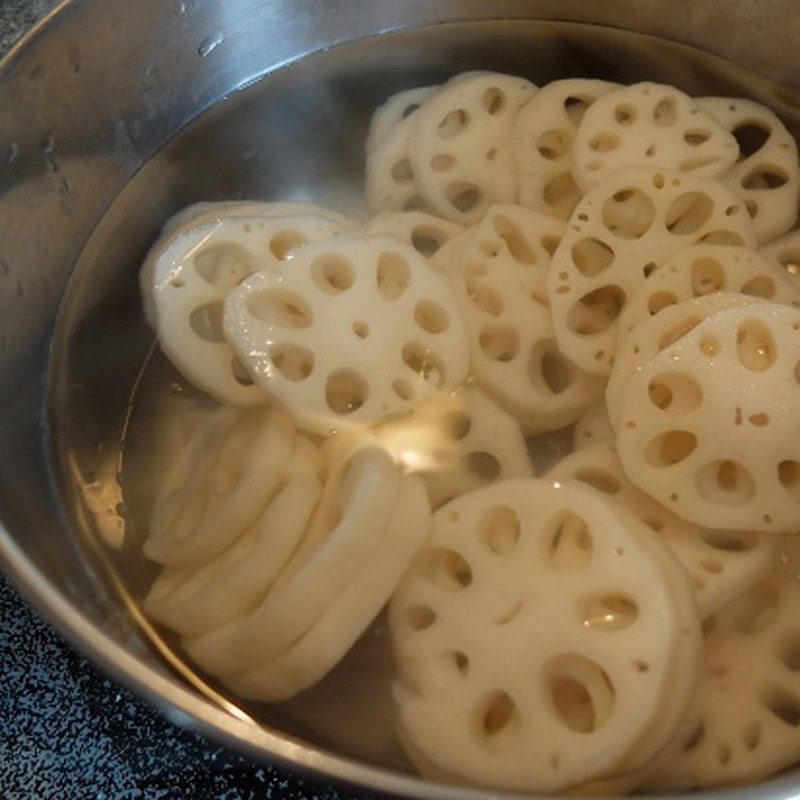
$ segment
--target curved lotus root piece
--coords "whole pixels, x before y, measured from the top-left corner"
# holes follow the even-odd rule
[[[787,274],[757,252],[748,248],[706,244],[689,246],[666,260],[662,266],[648,276],[628,302],[619,320],[619,335],[626,336],[633,327],[667,307],[701,296],[719,292],[738,293],[800,308],[800,288]]]
[[[577,451],[596,444],[615,439],[615,434],[608,418],[608,411],[604,400],[600,400],[588,408],[575,424],[573,435],[573,449]]]
[[[578,485],[557,485],[531,479],[500,482],[453,500],[434,515],[434,534],[396,591],[390,605],[390,621],[399,679],[394,688],[401,728],[408,740],[438,769],[461,780],[513,791],[550,792],[645,763],[670,737],[670,725],[657,718],[667,696],[676,707],[670,717],[677,720],[689,703],[701,640],[690,585],[664,545],[622,507]]]
[[[650,360],[628,380],[623,389],[617,440],[619,457],[630,480],[684,518],[707,527],[785,532],[800,527],[800,417],[800,404],[793,401],[800,391],[800,310],[766,303],[720,311],[702,322]]]
[[[418,550],[430,535],[431,515],[423,481],[417,476],[404,476],[395,506],[379,548],[325,611],[319,620],[295,643],[271,661],[231,677],[225,681],[237,694],[249,698],[273,702],[287,699],[321,680],[342,658],[375,618],[386,603]]]
[[[420,473],[425,482],[432,507],[437,508],[454,497],[483,486],[494,480],[531,477],[533,473],[525,440],[519,424],[479,389],[470,387],[445,397],[438,397],[415,410],[406,417],[386,423],[376,432],[380,441],[407,471]]]
[[[148,558],[169,565],[201,564],[220,554],[248,528],[253,525],[280,487],[295,448],[296,428],[289,416],[280,409],[271,408],[240,412],[227,408],[214,412],[207,422],[197,430],[165,479],[154,506],[148,538],[144,541],[143,552]]]
[[[419,105],[436,94],[438,87],[422,87],[402,92],[392,97],[374,112],[367,140],[367,148],[365,193],[368,206],[372,212],[387,211],[400,211],[420,207],[425,204],[419,193],[409,155],[409,140],[411,132],[417,124]]]
[[[339,475],[333,469],[327,480],[335,480],[334,492],[326,491],[315,515],[327,523],[322,530],[317,530],[317,519],[313,520],[306,536],[315,539],[308,547],[304,541],[264,599],[246,614],[207,634],[184,641],[184,647],[192,659],[210,673],[224,677],[238,674],[269,662],[301,639],[321,618],[334,601],[339,597],[362,567],[376,557],[398,497],[400,474],[389,455],[381,449],[369,445],[348,459],[344,470]]]
[[[306,530],[313,510],[320,497],[322,486],[320,478],[325,463],[318,448],[307,439],[298,436],[294,454],[282,486],[250,527],[222,553],[207,563],[166,567],[157,578],[144,601],[144,607],[148,614],[173,630],[185,635],[196,635],[207,632],[246,612],[270,587],[292,555]]]
[[[432,258],[445,244],[464,231],[464,227],[458,224],[424,212],[412,211],[408,212],[387,212],[374,216],[360,228],[365,235],[392,235],[404,240],[425,258]]]
[[[521,205],[565,219],[569,217],[582,194],[575,183],[572,173],[573,161],[573,145],[577,129],[587,108],[603,93],[619,88],[618,84],[600,80],[584,79],[567,79],[554,81],[541,88],[518,112],[514,126],[514,146],[519,179],[518,201]]]
[[[564,231],[564,224],[552,217],[516,205],[494,205],[482,221],[452,243],[459,246],[450,262],[449,271],[469,331],[472,354],[472,371],[480,385],[520,422],[527,433],[538,433],[573,423],[585,408],[602,395],[603,379],[579,370],[558,351],[544,284],[547,267]]]
[[[516,198],[517,182],[513,148],[513,121],[519,107],[532,96],[536,89],[531,83],[521,78],[494,73],[478,73],[465,79],[447,84],[436,94],[427,100],[412,117],[415,121],[408,138],[408,156],[419,193],[427,205],[438,214],[453,221],[470,224],[479,220],[493,202],[513,202]]]
[[[574,178],[583,192],[606,178],[614,171],[628,166],[647,166],[679,171],[712,178],[721,175],[734,164],[739,155],[737,140],[690,97],[672,86],[647,81],[604,93],[585,113],[577,131],[574,144]]]
[[[144,296],[151,295],[153,320],[163,350],[173,364],[188,380],[220,401],[242,406],[251,406],[265,402],[265,395],[250,379],[222,330],[223,302],[230,290],[255,270],[280,265],[310,242],[328,238],[342,231],[338,224],[317,216],[253,217],[229,218],[205,223],[176,234],[167,245],[157,244],[143,267],[140,277]]]
[[[302,249],[282,268],[263,270],[251,276],[227,297],[224,315],[224,332],[257,385],[289,407],[305,428],[324,435],[342,425],[373,422],[408,409],[438,391],[456,387],[466,376],[470,357],[466,329],[449,281],[408,245],[393,237],[353,237],[338,238]]]
[[[700,721],[686,738],[682,750],[673,756],[648,782],[648,788],[672,789],[697,788],[757,781],[794,764],[800,759],[800,740],[797,729],[800,724],[800,630],[797,611],[800,606],[800,586],[797,576],[777,568],[768,579],[754,587],[706,622],[705,665],[694,712],[699,715]]]
[[[706,318],[722,310],[767,303],[760,298],[732,293],[712,293],[665,308],[655,315],[639,323],[623,338],[618,346],[614,365],[606,389],[606,403],[609,421],[613,429],[618,429],[624,387],[629,378],[641,370],[646,362],[662,350],[673,344]]]
[[[792,231],[784,236],[761,247],[760,254],[767,259],[783,268],[796,283],[800,283],[800,229]]]
[[[701,618],[705,618],[766,576],[775,562],[780,542],[779,537],[751,531],[709,530],[693,524],[675,515],[651,497],[635,487],[626,477],[612,441],[605,441],[574,453],[564,459],[545,475],[548,480],[574,480],[600,491],[621,503],[646,525],[661,536],[688,573],[692,582]]]
[[[706,97],[697,99],[698,106],[708,113],[738,140],[740,152],[739,160],[719,178],[729,184],[733,190],[743,198],[753,221],[759,242],[767,242],[789,230],[797,219],[800,188],[797,145],[794,138],[777,116],[765,106],[745,99],[720,97]]]
[[[547,278],[547,287],[558,344],[565,355],[585,370],[602,374],[609,374],[616,346],[619,317],[627,303],[646,278],[668,258],[687,246],[701,242],[737,246],[752,246],[755,240],[754,233],[742,201],[719,182],[684,174],[648,168],[635,167],[618,171],[586,194],[575,209],[564,237],[553,257]]]

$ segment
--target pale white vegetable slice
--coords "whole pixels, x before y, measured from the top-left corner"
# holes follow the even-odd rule
[[[800,175],[797,146],[794,138],[777,116],[767,107],[746,99],[722,97],[704,97],[697,100],[698,106],[715,118],[724,128],[736,137],[740,148],[739,160],[720,177],[744,199],[752,219],[759,242],[767,242],[785,233],[795,224],[798,212],[798,196],[800,192]]]
[[[606,402],[610,424],[615,431],[619,424],[623,389],[630,376],[640,371],[648,360],[665,348],[676,342],[704,319],[722,310],[766,303],[760,298],[731,293],[713,293],[664,308],[658,313],[635,326],[622,340],[618,346],[614,364],[606,389]]]
[[[624,386],[616,440],[619,456],[630,480],[681,516],[704,527],[762,530],[779,533],[800,528],[800,403],[794,401],[800,397],[800,311],[783,306],[765,303],[720,311],[706,319],[646,363]]]
[[[757,252],[749,248],[707,244],[689,246],[668,259],[644,281],[628,302],[619,319],[619,334],[625,337],[635,325],[658,313],[666,307],[715,292],[731,292],[757,297],[777,303],[800,307],[800,288],[787,274]]]
[[[375,618],[386,603],[418,550],[425,542],[431,530],[431,516],[423,482],[418,476],[405,476],[402,481],[396,505],[379,548],[367,564],[363,566],[320,618],[299,640],[271,661],[225,680],[237,694],[249,698],[273,702],[287,699],[321,680],[341,659]]]
[[[800,724],[800,630],[797,611],[800,606],[800,584],[795,576],[777,568],[771,577],[753,588],[710,619],[706,627],[704,672],[695,709],[700,721],[686,738],[682,749],[664,764],[648,782],[649,789],[690,789],[757,781],[794,764],[800,759],[800,740],[797,729]]]
[[[754,246],[755,235],[742,201],[721,183],[691,175],[643,167],[635,167],[618,171],[587,193],[575,209],[564,237],[553,257],[547,278],[547,288],[552,310],[557,342],[565,356],[587,371],[609,374],[617,342],[618,320],[628,300],[638,289],[648,275],[679,250],[699,242],[738,246]]]
[[[735,163],[740,150],[735,138],[689,96],[672,86],[647,81],[604,93],[586,112],[577,130],[574,146],[574,178],[584,192],[620,168],[634,166],[647,166],[679,171],[712,178],[721,175]]]
[[[587,79],[565,79],[552,82],[542,87],[518,112],[514,125],[514,147],[519,179],[519,204],[567,220],[582,194],[573,178],[573,145],[578,126],[587,108],[601,95],[620,86],[607,81]]]
[[[494,480],[529,477],[533,474],[525,440],[518,423],[477,387],[469,387],[447,396],[436,398],[400,419],[388,422],[376,431],[378,439],[407,471],[420,473],[424,479],[431,505],[435,509],[454,497],[485,485]]]
[[[608,411],[604,399],[590,406],[576,422],[573,434],[573,449],[577,451],[596,444],[615,439],[615,434],[608,417]]]
[[[519,421],[527,433],[540,433],[570,424],[603,393],[604,380],[578,369],[560,353],[556,345],[552,318],[545,289],[545,277],[551,258],[564,233],[564,223],[550,216],[516,205],[493,205],[483,220],[453,242],[459,247],[449,263],[448,274],[451,278],[469,331],[472,371],[479,384]]]
[[[709,530],[693,524],[672,513],[650,496],[636,488],[626,476],[612,441],[603,441],[567,456],[545,475],[548,480],[573,480],[594,488],[621,503],[662,538],[690,576],[701,618],[705,618],[767,576],[775,562],[780,542],[779,537],[769,534],[737,530]]]
[[[158,244],[142,271],[142,282],[149,281],[153,305],[154,322],[162,349],[174,365],[188,380],[220,401],[243,406],[257,405],[266,401],[265,395],[250,379],[236,357],[232,346],[225,339],[222,327],[223,302],[230,290],[254,271],[282,264],[310,242],[328,238],[342,230],[338,224],[317,216],[289,217],[240,217],[205,223],[178,234],[165,248]]]
[[[399,471],[385,451],[368,446],[353,456],[324,515],[332,524],[311,548],[301,547],[279,581],[256,608],[211,633],[183,641],[189,656],[204,669],[218,676],[230,676],[269,662],[296,642],[313,627],[359,571],[377,552],[396,502],[400,483]]]
[[[457,386],[467,375],[469,351],[465,326],[449,281],[411,247],[393,237],[342,237],[305,248],[281,269],[259,271],[241,284],[225,301],[224,330],[257,385],[290,408],[303,427],[324,434],[343,425],[376,422],[388,416],[409,409],[434,393]]]
[[[760,248],[761,255],[785,269],[795,282],[800,283],[800,229],[796,229]]]
[[[424,257],[431,258],[449,241],[464,231],[464,226],[421,211],[410,211],[408,212],[384,212],[373,217],[361,226],[361,231],[367,236],[382,235],[391,235],[402,239],[412,246]]]
[[[407,739],[438,769],[461,780],[506,790],[548,793],[643,764],[669,740],[672,725],[658,718],[667,694],[673,703],[670,721],[676,724],[691,699],[701,639],[690,585],[665,546],[623,508],[581,486],[516,479],[492,485],[453,500],[434,515],[434,535],[399,587],[390,605],[390,620],[399,678],[394,688],[400,725]]]
[[[420,100],[424,102],[435,94],[436,87],[422,87],[393,97],[375,112],[367,141],[366,175],[365,192],[368,207],[374,213],[382,211],[402,211],[423,206],[425,201],[420,197],[409,153],[410,136],[418,120],[418,108],[414,108]],[[389,127],[388,120],[395,120],[393,126]]]
[[[178,633],[191,636],[208,632],[244,613],[267,592],[292,555],[306,530],[312,513],[320,497],[322,485],[320,479],[324,461],[317,447],[305,438],[298,437],[293,458],[282,486],[251,527],[216,558],[201,565],[166,567],[157,578],[144,601],[144,607],[149,615]]]
[[[478,221],[492,202],[513,202],[516,198],[517,182],[513,148],[513,121],[519,107],[532,96],[536,89],[530,82],[521,78],[495,73],[477,73],[462,80],[449,83],[424,103],[412,117],[414,124],[409,132],[408,155],[416,185],[427,206],[447,219],[468,224]]]
[[[255,522],[281,485],[295,447],[296,427],[287,414],[278,408],[261,409],[244,412],[223,408],[213,414],[195,434],[167,477],[155,504],[148,536],[142,549],[148,558],[169,565],[201,564],[222,552]]]

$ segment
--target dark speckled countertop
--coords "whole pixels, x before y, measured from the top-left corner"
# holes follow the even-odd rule
[[[78,654],[21,600],[13,588],[0,576],[0,799],[7,800],[95,798],[99,800],[188,800],[260,798],[344,800],[353,796],[328,787],[311,783],[243,758],[202,738],[174,727],[147,705],[100,672]],[[4,54],[26,29],[57,4],[52,0],[0,0],[0,55]]]

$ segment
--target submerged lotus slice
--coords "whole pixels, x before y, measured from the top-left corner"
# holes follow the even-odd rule
[[[611,90],[619,88],[618,84],[600,80],[582,79],[566,79],[554,81],[541,88],[518,112],[514,125],[514,148],[519,180],[518,202],[524,206],[565,219],[569,217],[582,194],[573,177],[573,149],[576,132],[585,112],[598,97]]]
[[[725,531],[705,529],[680,518],[651,497],[635,487],[626,476],[612,441],[604,441],[576,452],[565,458],[546,474],[547,480],[576,481],[609,496],[626,507],[649,528],[662,538],[690,576],[701,618],[705,618],[764,578],[770,571],[776,559],[780,541],[778,536],[750,531]]]
[[[682,173],[642,167],[618,170],[589,191],[575,208],[565,235],[553,257],[547,277],[547,292],[552,310],[556,339],[563,354],[586,371],[608,375],[615,355],[620,317],[630,299],[649,276],[668,258],[688,246],[697,243],[711,243],[729,246],[754,246],[755,234],[743,203],[732,191],[719,182]]]
[[[310,242],[329,238],[342,230],[339,223],[316,215],[288,217],[245,217],[225,218],[196,225],[183,232],[179,230],[165,242],[157,243],[144,265],[140,276],[143,292],[152,299],[151,315],[163,350],[175,367],[191,382],[219,401],[242,406],[256,405],[265,402],[265,395],[250,379],[223,332],[223,303],[229,292],[254,271],[282,264]]]
[[[707,97],[697,99],[698,106],[708,113],[738,140],[741,157],[720,177],[738,194],[744,199],[753,222],[759,242],[767,242],[785,233],[796,223],[800,190],[800,172],[796,140],[776,115],[766,107],[749,100],[723,97]]]
[[[763,303],[719,311],[696,325],[693,329],[645,363],[624,385],[617,434],[618,454],[631,481],[685,519],[707,527],[785,532],[800,528],[800,402],[800,311],[784,306]]]
[[[280,268],[258,271],[235,289],[226,300],[223,329],[257,386],[292,410],[302,427],[324,435],[343,426],[375,422],[413,407],[430,395],[457,386],[466,377],[469,357],[466,330],[449,281],[411,247],[394,237],[352,237],[337,238],[305,248]]]
[[[574,146],[574,173],[578,186],[584,191],[606,178],[614,171],[628,166],[647,166],[679,171],[707,177],[718,177],[732,166],[739,156],[739,148],[736,140],[716,119],[689,96],[672,86],[648,82],[643,82],[605,93],[587,110],[578,128]]]
[[[511,791],[552,792],[620,771],[635,770],[665,744],[690,700],[699,657],[700,636],[689,586],[666,548],[639,521],[611,501],[583,487],[528,479],[500,482],[455,499],[434,514],[434,533],[391,600],[390,620],[398,673],[395,695],[403,737],[438,771],[460,781]],[[658,715],[667,696],[674,710],[666,724]]]

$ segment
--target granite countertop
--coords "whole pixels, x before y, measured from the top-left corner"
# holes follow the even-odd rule
[[[6,580],[0,577],[0,663],[3,669],[0,684],[0,798],[7,800],[92,798],[113,800],[156,799],[267,798],[344,800],[350,796],[331,787],[313,784],[241,757],[194,734],[177,729],[146,704],[99,671],[68,645],[24,602]],[[4,54],[26,29],[57,4],[52,0],[0,0],[0,55]]]

